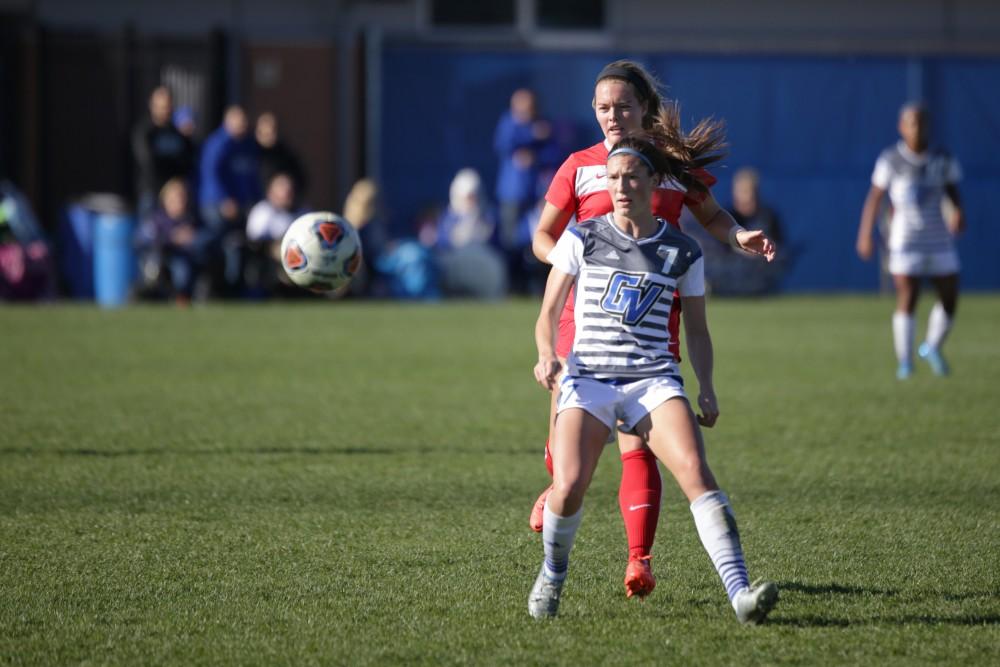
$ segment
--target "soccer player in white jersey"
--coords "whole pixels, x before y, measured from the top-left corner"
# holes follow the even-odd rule
[[[720,415],[713,384],[713,351],[705,311],[704,261],[698,243],[651,213],[654,189],[665,178],[677,178],[677,163],[644,139],[624,138],[610,150],[607,162],[607,184],[614,212],[582,222],[563,234],[547,258],[552,265],[536,327],[538,362],[534,369],[535,378],[546,390],[560,389],[552,450],[554,482],[545,502],[543,529],[544,560],[528,599],[529,614],[537,618],[556,616],[568,568],[569,557],[583,513],[583,499],[609,434],[620,420],[620,431],[637,434],[672,474],[690,502],[699,537],[718,572],[738,619],[744,623],[760,623],[778,600],[777,586],[769,582],[750,586],[733,511],[708,466],[698,423],[711,428]],[[676,360],[670,350],[670,332],[666,326],[676,292],[682,301],[688,354],[699,383],[698,406],[702,414],[696,418],[687,399]],[[575,338],[564,370],[556,350],[558,319],[571,290],[575,293]]]
[[[615,143],[628,136],[644,136],[689,164],[677,178],[661,181],[652,195],[652,212],[679,230],[679,218],[684,207],[718,240],[771,261],[775,255],[775,246],[762,232],[745,230],[719,205],[709,190],[716,180],[704,167],[719,158],[725,142],[721,124],[706,118],[688,132],[681,131],[679,106],[662,96],[658,80],[635,61],[619,60],[606,65],[595,78],[593,105],[596,120],[603,135],[603,141],[568,156],[551,181],[533,240],[533,252],[541,262],[546,259],[572,218],[584,220],[608,214],[614,209],[605,182],[608,152]],[[662,481],[655,457],[637,436],[621,433],[617,435],[622,466],[618,497],[628,548],[624,584],[627,596],[645,597],[656,587],[650,561],[661,507]],[[568,354],[574,337],[573,298],[569,298],[560,319],[557,351],[563,360]],[[542,531],[545,499],[551,485],[539,495],[528,518],[532,530]],[[558,403],[558,392],[553,392],[550,401],[549,437],[545,446],[547,470],[551,477],[551,448],[553,425]],[[679,308],[672,308],[669,324],[672,349],[679,360]]]
[[[857,242],[857,253],[866,261],[874,254],[872,236],[881,203],[887,193],[892,207],[888,244],[889,257],[888,270],[892,276],[897,296],[892,322],[894,346],[897,359],[897,378],[904,381],[913,374],[912,354],[914,335],[914,315],[922,277],[930,278],[939,298],[930,313],[925,340],[918,348],[918,355],[927,361],[935,375],[946,375],[950,370],[940,349],[952,327],[957,305],[959,286],[959,261],[952,237],[963,231],[965,223],[957,184],[961,178],[961,170],[957,161],[945,151],[929,147],[929,119],[927,109],[921,103],[908,103],[900,111],[898,129],[902,139],[895,145],[884,150],[877,160],[872,178],[872,184],[863,207]],[[952,214],[946,219],[942,209],[943,198],[950,199]]]

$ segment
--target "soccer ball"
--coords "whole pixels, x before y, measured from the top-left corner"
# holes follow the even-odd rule
[[[321,293],[335,291],[347,285],[360,267],[362,259],[361,243],[357,232],[352,225],[339,215],[329,212],[315,212],[300,216],[290,225],[283,238],[281,246],[282,265],[290,280],[297,285]]]

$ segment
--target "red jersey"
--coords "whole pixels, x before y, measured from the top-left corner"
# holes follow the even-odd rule
[[[580,222],[612,212],[613,206],[607,189],[606,176],[609,148],[604,141],[585,149],[571,154],[560,167],[553,178],[545,197],[546,201],[564,211],[571,211]],[[696,206],[706,199],[705,193],[687,192],[684,186],[669,179],[664,179],[653,194],[652,209],[654,215],[664,219],[679,229],[679,220],[683,205]],[[557,354],[566,359],[571,348],[575,331],[573,324],[573,297],[568,298],[560,321]],[[679,300],[675,300],[668,327],[671,335],[671,351],[679,361]],[[708,188],[715,184],[716,179],[706,170],[698,170],[695,174]],[[553,229],[553,236],[558,239],[564,229]]]
[[[602,142],[583,150],[571,154],[561,166],[553,178],[545,197],[546,201],[564,211],[572,211],[579,221],[604,215],[614,210],[606,186],[606,165],[609,148]],[[701,193],[688,193],[682,184],[664,179],[653,194],[652,208],[654,215],[665,219],[677,228],[683,205],[696,206],[704,200],[705,195]],[[716,180],[710,173],[699,169],[696,175],[708,188],[715,184]],[[556,239],[563,230],[554,230]]]

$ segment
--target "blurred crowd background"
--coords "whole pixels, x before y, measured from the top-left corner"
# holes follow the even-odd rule
[[[303,298],[308,293],[287,286],[276,249],[291,219],[308,210],[338,211],[360,230],[367,264],[345,296],[406,299],[487,298],[539,294],[547,271],[530,253],[531,236],[548,180],[567,155],[601,139],[591,108],[594,77],[604,64],[620,57],[635,58],[660,77],[689,126],[709,115],[726,121],[731,151],[714,172],[716,197],[747,227],[765,229],[779,244],[780,260],[771,266],[745,259],[702,235],[713,292],[752,296],[785,291],[867,291],[887,286],[880,267],[860,262],[853,250],[860,210],[878,152],[896,141],[896,113],[906,100],[925,100],[932,117],[932,143],[945,146],[961,161],[968,232],[958,241],[967,289],[1000,289],[1000,234],[992,217],[1000,203],[1000,4],[990,0],[717,1],[698,4],[651,0],[499,0],[482,3],[452,0],[200,0],[150,1],[0,0],[0,299],[94,299],[112,305],[139,299],[168,300]]]

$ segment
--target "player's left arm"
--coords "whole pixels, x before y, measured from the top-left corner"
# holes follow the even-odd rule
[[[957,183],[950,183],[945,186],[945,193],[953,207],[953,213],[947,221],[948,228],[952,235],[958,235],[965,231],[966,225],[965,218]]]
[[[689,201],[685,203],[691,212],[698,221],[714,238],[735,248],[756,256],[761,256],[770,262],[775,258],[776,248],[773,242],[760,230],[750,231],[743,228],[738,224],[729,212],[722,208],[712,194],[709,192],[697,203]]]
[[[683,319],[687,344],[688,357],[699,383],[698,407],[701,413],[697,418],[700,425],[707,427],[714,426],[720,414],[713,381],[714,351],[707,321],[705,296],[696,296],[682,297]]]

